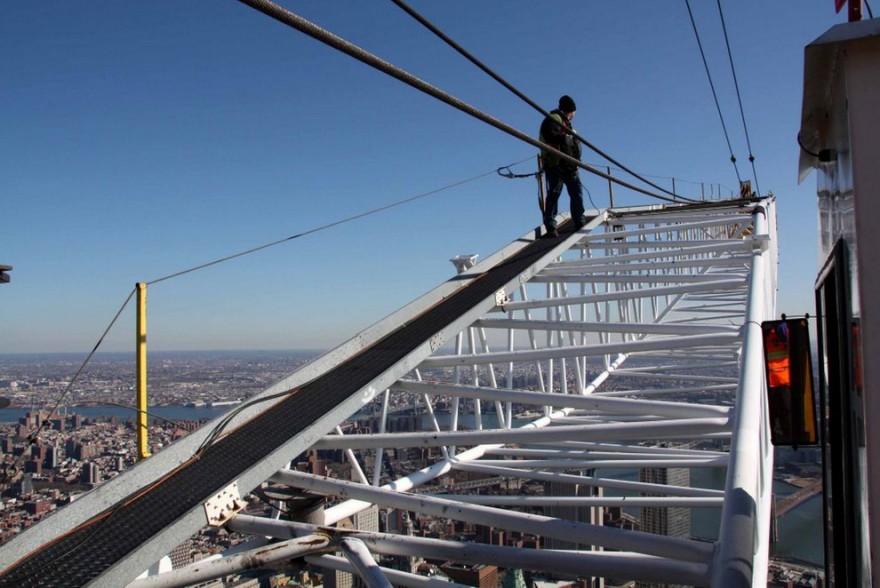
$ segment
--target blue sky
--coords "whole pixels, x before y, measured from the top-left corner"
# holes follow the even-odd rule
[[[234,1],[8,2],[0,10],[0,192],[4,217],[0,235],[0,264],[13,265],[12,283],[0,286],[0,353],[89,351],[138,281],[148,281],[525,160],[514,172],[532,172],[534,149]],[[148,289],[150,349],[324,348],[337,344],[453,275],[451,257],[464,253],[490,254],[539,223],[535,180],[507,180],[491,174],[455,188],[238,259],[153,285]],[[735,189],[736,180],[684,1],[574,2],[412,0],[411,5],[515,86],[549,110],[563,92],[577,99],[577,131],[627,166],[698,196],[700,180]],[[813,312],[812,286],[817,267],[815,177],[796,185],[804,46],[846,17],[835,13],[832,0],[726,1],[723,5],[761,190],[777,194],[780,232],[779,310],[791,314]],[[536,134],[541,116],[427,32],[391,2],[284,2],[283,6],[525,132]],[[715,1],[694,0],[692,4],[742,177],[752,175]],[[134,307],[128,306],[101,349],[129,350],[134,343]],[[582,178],[598,207],[608,206],[606,181],[582,173]],[[616,205],[648,203],[646,197],[615,191]],[[586,162],[605,164],[600,157],[587,153]]]

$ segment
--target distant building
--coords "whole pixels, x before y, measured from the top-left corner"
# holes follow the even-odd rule
[[[29,514],[33,516],[38,516],[47,513],[51,508],[51,503],[46,500],[32,500],[24,503],[24,510]]]
[[[25,474],[11,486],[11,493],[14,497],[27,498],[33,494],[33,484],[31,474]]]
[[[544,514],[550,517],[590,524],[602,525],[603,515],[601,506],[594,508],[583,506],[561,506],[556,505],[544,507]],[[552,481],[544,483],[545,496],[560,497],[589,497],[594,496],[597,488],[581,484],[574,484]],[[572,550],[591,550],[592,546],[580,544],[572,540],[544,537],[545,548],[549,549]]]
[[[73,449],[72,453],[68,453],[68,457],[72,457],[77,460],[84,461],[91,459],[97,456],[98,452],[97,447],[93,444],[86,444],[75,442],[73,445]]]
[[[188,565],[199,559],[201,559],[202,555],[197,548],[195,541],[191,538],[186,540],[169,554],[173,569],[177,569]]]
[[[78,443],[75,439],[71,438],[65,441],[64,448],[66,457],[73,458]]]
[[[408,511],[400,509],[387,509],[382,512],[381,517],[383,521],[384,532],[398,534],[413,536],[415,531],[413,522]],[[411,556],[384,556],[383,562],[382,566],[410,573],[415,573],[418,567],[424,560]]]
[[[691,526],[690,509],[683,507],[643,507],[640,509],[641,515],[641,530],[645,532],[686,539],[690,538]],[[678,486],[690,486],[690,470],[686,468],[646,468],[640,470],[640,482]],[[637,582],[637,588],[677,588],[678,585],[648,582]]]
[[[41,462],[45,461],[46,451],[46,446],[38,443],[31,446],[31,457],[35,460]]]
[[[376,504],[354,515],[349,519],[341,522],[336,526],[346,528],[351,528],[369,532],[379,532],[379,508]],[[323,584],[326,588],[353,588],[362,585],[360,579],[348,572],[329,569],[324,569]]]
[[[27,427],[34,428],[38,428],[42,426],[44,420],[48,418],[49,413],[41,411],[33,411],[26,413],[23,424]]]
[[[499,579],[498,568],[495,566],[481,564],[472,566],[449,562],[441,566],[440,569],[455,582],[458,583],[481,588],[497,588],[499,584]]]
[[[54,469],[58,467],[59,459],[59,450],[58,446],[53,444],[46,447],[45,457],[43,462],[43,466],[48,469]]]
[[[683,507],[641,507],[641,521],[642,531],[671,537],[690,538],[690,509]],[[690,470],[686,468],[647,468],[640,470],[640,482],[689,487],[690,485]]]
[[[523,571],[520,569],[508,569],[503,580],[501,588],[527,588],[527,584],[524,577]]]
[[[327,472],[327,462],[319,457],[314,451],[310,451],[308,457],[308,462],[303,469],[297,463],[298,469],[315,475],[324,476],[328,475]]]
[[[26,473],[40,475],[42,474],[42,461],[33,459],[24,461],[24,470]]]
[[[101,480],[101,471],[97,464],[93,462],[87,462],[83,464],[81,476],[81,482],[90,485],[97,485]]]

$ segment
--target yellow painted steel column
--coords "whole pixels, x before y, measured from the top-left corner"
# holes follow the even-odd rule
[[[136,283],[137,301],[136,344],[137,404],[137,442],[139,459],[144,459],[151,456],[148,443],[147,400],[147,367],[146,344],[146,283]]]

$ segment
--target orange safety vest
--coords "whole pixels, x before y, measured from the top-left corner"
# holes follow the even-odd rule
[[[790,373],[789,354],[789,350],[787,342],[781,341],[777,335],[775,329],[770,331],[768,338],[766,339],[767,357],[767,363],[769,378],[769,386],[772,388],[783,386],[790,386],[791,382]]]

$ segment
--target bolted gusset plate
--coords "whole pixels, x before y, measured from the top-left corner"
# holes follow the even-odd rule
[[[244,508],[246,502],[242,500],[239,490],[237,482],[233,482],[204,503],[205,512],[209,525],[217,527],[221,526],[227,522],[233,515]]]

